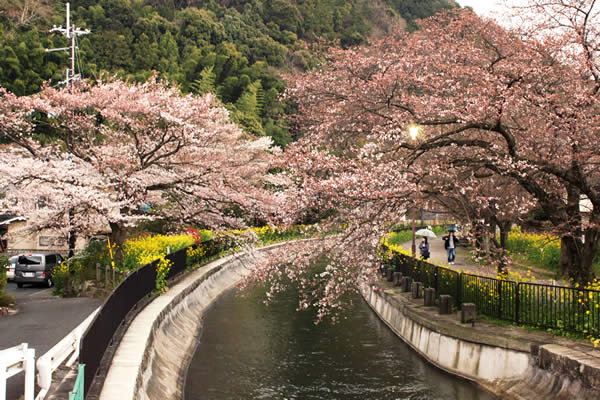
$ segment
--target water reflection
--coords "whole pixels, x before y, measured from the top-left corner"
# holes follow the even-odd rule
[[[428,399],[490,400],[494,398],[470,384],[445,374],[425,362],[401,341],[381,322],[361,299],[357,297],[347,319],[335,324],[325,323],[315,326],[313,313],[295,311],[296,303],[293,295],[285,296],[271,306],[264,306],[261,292],[255,290],[247,297],[236,296],[231,292],[222,297],[205,318],[199,345],[190,364],[186,381],[185,400],[240,399],[378,399]]]

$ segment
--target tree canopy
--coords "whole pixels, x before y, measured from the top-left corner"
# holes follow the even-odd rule
[[[373,254],[386,227],[427,194],[440,188],[449,206],[457,208],[461,199],[470,199],[464,214],[503,222],[517,219],[538,204],[545,212],[562,241],[562,272],[576,283],[588,283],[594,279],[593,263],[600,236],[600,146],[600,92],[598,44],[600,22],[596,2],[583,0],[535,1],[530,2],[528,31],[508,30],[469,11],[445,12],[422,21],[415,33],[401,32],[361,47],[331,50],[325,67],[299,75],[290,75],[287,95],[297,101],[299,113],[292,119],[301,138],[285,152],[282,165],[295,183],[287,210],[290,219],[303,219],[308,210],[321,216],[324,222],[346,226],[345,234],[332,239],[323,252],[315,248],[301,252],[301,261],[292,253],[282,254],[283,263],[270,262],[258,276],[272,276],[274,292],[286,284],[277,269],[281,265],[295,265],[293,280],[306,289],[304,303],[322,307],[329,303],[335,311],[349,289],[348,275],[356,282],[366,281],[373,270],[365,254]],[[333,257],[319,280],[305,267],[307,255]],[[584,217],[579,205],[582,198],[590,199],[592,211]],[[408,135],[409,127],[418,127],[420,133],[413,139]]]
[[[232,112],[233,119],[251,132],[272,137],[282,147],[291,140],[283,116],[289,112],[289,106],[277,100],[285,85],[278,75],[278,71],[307,69],[315,65],[317,58],[305,44],[322,38],[332,41],[338,40],[345,46],[362,43],[370,36],[391,31],[392,27],[404,24],[404,20],[430,15],[441,7],[456,6],[453,2],[433,1],[399,1],[333,0],[299,1],[286,0],[218,1],[185,1],[73,0],[71,4],[73,24],[91,30],[92,34],[79,38],[80,57],[78,67],[85,77],[98,77],[103,73],[116,74],[120,78],[143,82],[157,72],[162,79],[167,79],[179,85],[184,92],[214,92]],[[62,35],[45,33],[53,24],[64,25],[64,2],[53,0],[36,1],[1,1],[0,26],[0,84],[19,96],[38,92],[43,82],[50,81],[53,85],[61,80],[64,67],[68,64],[66,52],[46,53],[44,49],[66,47],[68,42]],[[256,108],[238,109],[238,99],[249,96],[254,90],[261,101]]]

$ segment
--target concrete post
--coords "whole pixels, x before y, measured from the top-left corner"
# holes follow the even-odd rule
[[[470,322],[474,325],[476,317],[476,305],[473,303],[462,303],[461,310],[461,323],[466,323]]]
[[[413,282],[411,287],[412,291],[412,298],[417,299],[422,298],[422,283],[420,282]]]
[[[440,314],[451,314],[452,312],[452,297],[449,295],[440,295]]]
[[[400,272],[394,272],[393,275],[393,286],[399,286],[402,277],[402,273]]]
[[[431,306],[435,306],[435,289],[431,288],[428,288],[424,289],[424,306],[431,307]]]
[[[393,268],[388,268],[388,270],[386,272],[386,279],[388,282],[392,282],[393,280],[393,275],[394,271]]]
[[[404,292],[408,292],[411,291],[411,286],[412,280],[410,277],[404,276],[403,275],[401,282],[402,291]]]

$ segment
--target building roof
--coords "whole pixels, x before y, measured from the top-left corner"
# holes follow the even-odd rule
[[[13,214],[0,214],[0,225],[8,225],[16,221],[25,221],[26,219],[25,217]]]

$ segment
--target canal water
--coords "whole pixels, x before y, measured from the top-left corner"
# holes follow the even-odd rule
[[[185,385],[185,400],[307,399],[366,400],[404,399],[419,400],[490,400],[495,398],[469,383],[446,374],[428,364],[393,334],[358,296],[352,300],[354,304],[344,315],[344,319],[334,325],[326,321],[316,326],[313,312],[296,312],[296,299],[293,294],[284,295],[273,304],[265,307],[263,294],[254,288],[247,296],[242,297],[231,291],[225,294],[206,315],[197,349],[189,365]]]

